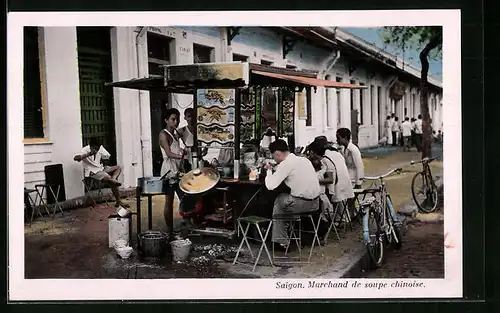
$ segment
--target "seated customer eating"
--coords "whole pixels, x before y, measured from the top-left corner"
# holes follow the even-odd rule
[[[273,216],[287,214],[291,215],[300,213],[313,212],[318,210],[319,206],[319,197],[321,193],[320,186],[315,169],[311,163],[307,158],[297,156],[289,151],[288,145],[284,140],[278,139],[268,146],[274,160],[277,164],[275,172],[273,172],[268,162],[265,167],[267,171],[265,179],[265,184],[268,190],[274,190],[283,182],[290,190],[290,194],[280,193],[276,198],[273,208]],[[279,244],[284,248],[287,244],[287,236],[284,222],[276,219],[273,223],[272,237],[272,241]]]

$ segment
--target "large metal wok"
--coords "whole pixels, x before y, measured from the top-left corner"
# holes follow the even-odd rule
[[[214,169],[210,167],[203,167],[198,169],[195,169],[183,175],[179,182],[179,187],[184,193],[192,195],[199,194],[206,192],[210,190],[216,186],[220,179],[220,174]]]

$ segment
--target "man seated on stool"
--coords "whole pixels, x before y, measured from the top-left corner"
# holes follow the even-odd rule
[[[111,155],[109,153],[95,138],[89,140],[89,144],[82,149],[80,153],[74,156],[74,160],[82,163],[84,170],[84,176],[109,183],[116,200],[116,207],[122,206],[127,208],[130,206],[121,202],[118,187],[122,185],[117,179],[121,172],[121,167],[117,165],[113,166],[103,166],[100,161],[109,159]]]
[[[295,214],[315,211],[319,209],[319,198],[321,190],[315,169],[309,160],[304,157],[299,157],[289,151],[288,144],[283,140],[279,139],[269,144],[269,149],[275,162],[278,164],[274,173],[271,169],[271,165],[268,162],[265,167],[267,171],[265,182],[267,189],[274,190],[283,182],[290,188],[290,194],[280,193],[274,202],[273,215],[289,214],[291,215]],[[272,241],[281,245],[285,249],[287,244],[287,233],[283,221],[277,220],[273,223],[272,237]]]

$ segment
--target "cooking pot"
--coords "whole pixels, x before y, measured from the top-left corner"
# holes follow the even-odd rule
[[[150,257],[157,258],[162,257],[165,253],[166,248],[166,244],[169,238],[167,234],[163,232],[159,231],[154,231],[150,230],[142,233],[138,235],[139,241],[140,253],[145,257]]]
[[[167,193],[170,187],[168,180],[164,179],[162,178],[164,177],[143,177],[138,179],[138,185],[141,193],[144,194],[163,194]]]

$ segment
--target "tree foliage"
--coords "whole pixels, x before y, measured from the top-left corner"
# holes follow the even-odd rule
[[[437,46],[429,52],[429,58],[436,60],[442,58],[442,27],[427,26],[421,27],[404,27],[399,26],[395,27],[383,27],[379,33],[383,43],[403,50],[412,49],[422,51],[427,44],[436,39],[438,42]]]

